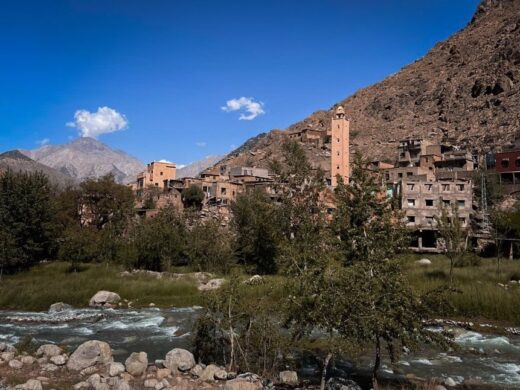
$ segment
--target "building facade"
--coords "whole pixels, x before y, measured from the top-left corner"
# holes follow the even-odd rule
[[[161,188],[161,189],[165,187],[165,182],[169,180],[174,180],[176,177],[176,166],[174,163],[163,161],[155,161],[148,164],[146,171],[141,172],[137,177],[136,186],[137,191],[146,189],[150,186]]]
[[[343,178],[344,183],[349,183],[350,171],[350,166],[349,137],[350,121],[345,117],[345,112],[342,106],[338,106],[335,111],[332,119],[331,128],[331,186],[336,188],[338,180],[338,176]]]

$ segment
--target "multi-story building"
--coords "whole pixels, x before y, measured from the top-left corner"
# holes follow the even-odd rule
[[[146,171],[141,172],[137,177],[136,184],[136,190],[141,191],[151,186],[161,188],[161,189],[165,188],[165,182],[176,178],[176,164],[166,161],[162,160],[160,161],[155,161],[148,164]]]
[[[421,181],[403,180],[400,185],[401,199],[401,208],[404,214],[406,226],[411,230],[414,238],[412,245],[413,250],[424,252],[437,252],[441,249],[437,239],[438,233],[436,217],[440,217],[442,208],[446,208],[450,215],[455,207],[462,226],[469,229],[472,210],[473,190],[471,180],[458,179],[452,180]]]

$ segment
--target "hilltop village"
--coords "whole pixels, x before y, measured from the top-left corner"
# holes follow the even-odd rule
[[[407,138],[400,141],[395,154],[395,161],[369,161],[365,168],[380,179],[382,191],[388,196],[396,199],[411,237],[410,249],[416,252],[440,253],[443,249],[438,239],[438,229],[436,219],[443,206],[450,214],[455,207],[461,225],[474,245],[478,246],[490,239],[490,232],[485,195],[477,200],[475,182],[486,178],[478,176],[485,171],[495,171],[504,194],[514,194],[520,187],[520,149],[512,148],[496,154],[476,155],[449,143],[435,143],[429,140],[414,138]],[[183,191],[193,186],[200,188],[204,195],[201,212],[202,217],[220,217],[225,223],[229,221],[230,207],[240,193],[260,189],[276,199],[276,177],[268,169],[259,167],[221,165],[205,170],[196,177],[176,178],[176,164],[166,161],[155,161],[148,164],[146,171],[140,173],[130,186],[136,195],[138,215],[152,219],[159,209],[171,204],[180,210],[184,208]],[[326,173],[327,187],[324,199],[331,212],[334,208],[334,192],[339,176],[348,184],[352,151],[350,141],[350,121],[341,105],[333,110],[334,114],[329,127],[325,131],[309,128],[285,132],[285,137],[302,145],[311,144],[323,150],[329,158],[329,166],[321,167]],[[146,201],[153,197],[152,207],[147,207]]]

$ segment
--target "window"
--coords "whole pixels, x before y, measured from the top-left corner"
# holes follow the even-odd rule
[[[340,156],[340,152],[338,150],[337,152],[337,156]]]
[[[465,206],[465,200],[459,200],[458,199],[457,204],[459,208],[464,208]]]
[[[340,142],[340,138],[337,138],[337,142]]]
[[[434,217],[430,216],[426,216],[428,217],[425,217],[426,223],[429,225],[433,225],[434,221]]]
[[[464,191],[464,186],[465,188],[464,184],[457,184],[457,189],[460,191]]]
[[[408,199],[407,202],[408,206],[413,207],[415,207],[416,201],[415,203],[415,199]]]
[[[163,176],[163,172],[161,170],[160,175]]]
[[[448,184],[442,184],[442,191],[449,191],[450,189],[450,185]]]
[[[433,199],[426,199],[425,201],[425,205],[428,207],[433,207],[434,203]]]
[[[466,224],[466,219],[462,217],[460,217],[459,220],[462,226],[465,226]]]
[[[340,168],[339,164],[338,166],[337,164],[337,170],[341,169]]]
[[[415,185],[411,183],[408,183],[407,185],[407,189],[411,191],[415,190],[414,189],[414,187]]]
[[[158,187],[159,183],[155,183],[155,186]]]
[[[449,206],[450,204],[450,200],[443,199],[442,201],[444,206]]]
[[[398,177],[401,178],[403,177],[403,173],[398,173]]]
[[[223,187],[221,189],[221,195],[226,195],[226,189],[227,188]]]
[[[520,167],[520,158],[517,158],[515,161],[515,165],[516,167]]]
[[[432,184],[425,184],[425,190],[429,192],[433,191],[432,190]]]
[[[413,176],[413,172],[407,172],[407,175],[408,177]]]
[[[207,186],[203,186],[202,188],[203,192],[207,192],[208,191],[208,187]]]
[[[407,222],[410,223],[415,223],[415,216],[407,216]]]
[[[503,159],[501,162],[501,167],[504,168],[508,168],[509,166],[509,159]]]

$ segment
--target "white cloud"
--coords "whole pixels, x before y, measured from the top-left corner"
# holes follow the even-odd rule
[[[44,146],[48,144],[49,144],[50,140],[49,138],[45,138],[37,141],[35,142],[40,146]]]
[[[237,99],[232,99],[227,101],[225,106],[220,108],[224,111],[229,112],[241,110],[245,111],[246,113],[242,112],[240,115],[239,120],[252,120],[256,118],[256,117],[265,113],[264,108],[263,110],[264,103],[260,102],[256,102],[254,98],[250,97],[241,97]]]
[[[199,141],[195,143],[196,145],[197,146],[203,148],[201,147],[206,147],[207,145],[207,143],[203,141]]]
[[[69,127],[77,128],[82,137],[89,137],[96,138],[100,135],[126,129],[128,126],[128,121],[124,115],[111,108],[105,106],[103,107],[99,107],[96,112],[90,112],[86,110],[79,110],[75,112],[74,121],[66,124]]]

